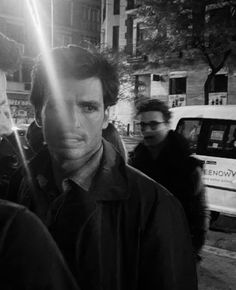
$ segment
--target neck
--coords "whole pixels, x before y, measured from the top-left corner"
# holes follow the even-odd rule
[[[161,142],[155,145],[149,146],[147,146],[147,148],[151,155],[153,159],[155,159],[159,156],[160,152],[163,147],[163,145],[164,141],[161,141]]]
[[[69,176],[71,176],[78,172],[84,167],[86,163],[88,163],[91,158],[99,151],[102,145],[103,144],[99,144],[99,146],[98,146],[83,156],[78,158],[70,159],[59,160],[57,157],[52,154],[52,159],[53,169],[54,175],[57,175],[57,178],[65,178]]]

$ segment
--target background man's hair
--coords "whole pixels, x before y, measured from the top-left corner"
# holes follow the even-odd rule
[[[68,45],[70,46],[54,48],[51,52],[51,56],[56,73],[59,78],[73,78],[79,80],[83,80],[92,77],[97,77],[102,82],[103,97],[105,108],[112,105],[116,104],[118,99],[119,85],[119,79],[116,65],[107,60],[104,56],[97,52],[93,52],[81,47],[74,45]],[[30,99],[32,105],[36,108],[41,109],[46,99],[45,92],[46,87],[50,86],[47,73],[47,68],[43,59],[40,55],[33,69],[32,74],[32,89]]]
[[[161,112],[163,114],[164,120],[167,124],[168,123],[171,117],[171,113],[169,110],[168,106],[163,102],[157,99],[150,99],[143,101],[137,108],[137,115],[138,115],[144,112],[155,111]]]

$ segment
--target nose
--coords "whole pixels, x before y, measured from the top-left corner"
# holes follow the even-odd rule
[[[149,125],[148,124],[144,124],[146,125],[141,128],[142,133],[147,133],[152,131]]]

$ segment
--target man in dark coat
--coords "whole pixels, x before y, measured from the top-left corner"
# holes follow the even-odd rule
[[[37,217],[22,206],[5,201],[0,200],[0,289],[5,290],[9,289],[14,290],[78,290],[76,283],[55,243],[45,227]]]
[[[59,82],[51,84],[47,75],[47,69],[40,58],[34,70],[31,101],[35,109],[37,124],[42,126],[46,147],[30,163],[27,169],[28,175],[22,172],[15,176],[9,190],[9,198],[27,206],[41,218],[48,227],[62,252],[82,290],[105,289],[130,290],[134,289],[191,290],[197,289],[197,282],[190,237],[184,214],[179,202],[165,189],[138,171],[128,166],[110,143],[102,139],[102,131],[108,125],[108,107],[116,103],[117,99],[119,84],[116,68],[99,53],[94,53],[76,46],[52,49],[51,55]]]
[[[190,228],[194,250],[197,259],[201,257],[198,255],[204,243],[207,230],[207,221],[208,213],[205,200],[205,190],[203,185],[201,176],[202,172],[202,163],[197,159],[192,157],[187,140],[181,135],[176,132],[169,129],[169,122],[171,115],[166,105],[162,102],[156,99],[152,99],[144,102],[138,108],[137,115],[140,121],[140,125],[143,136],[143,140],[134,150],[130,155],[130,164],[143,172],[167,188],[172,193],[176,196],[183,206],[187,217]]]
[[[12,123],[10,119],[10,111],[6,92],[7,88],[6,73],[9,72],[13,72],[19,68],[21,56],[18,44],[1,33],[0,34],[0,197],[4,197],[5,192],[9,182],[9,178],[16,168],[19,162],[17,154],[15,151],[14,144],[13,147],[9,141],[14,138],[12,127]]]

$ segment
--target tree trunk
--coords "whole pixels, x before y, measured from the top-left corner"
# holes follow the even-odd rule
[[[210,84],[214,76],[214,74],[210,73],[212,74],[209,74],[204,84],[204,105],[209,105],[209,94]]]

